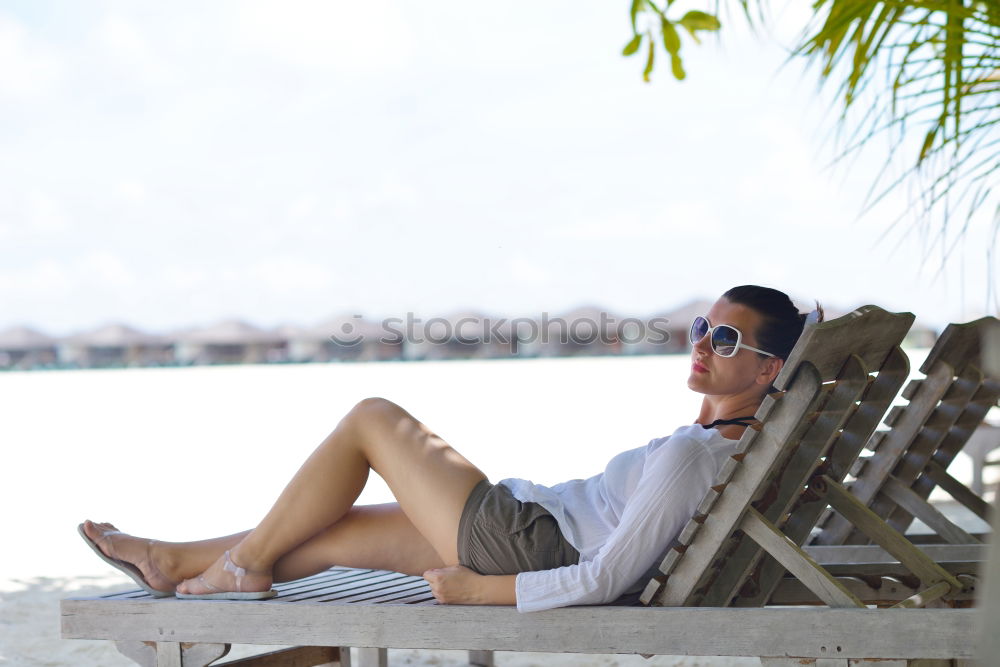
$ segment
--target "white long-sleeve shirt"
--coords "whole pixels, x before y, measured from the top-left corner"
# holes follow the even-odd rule
[[[611,459],[604,472],[584,480],[573,480],[549,487],[514,478],[500,480],[519,501],[539,503],[554,516],[564,536],[580,553],[580,563],[554,569],[519,573],[516,578],[517,609],[523,613],[571,605],[599,604],[613,601],[637,584],[644,584],[643,577],[662,560],[670,544],[690,519],[727,458],[736,452],[737,441],[726,439],[715,429],[693,424],[680,427],[672,435],[651,440],[646,446],[622,452]]]

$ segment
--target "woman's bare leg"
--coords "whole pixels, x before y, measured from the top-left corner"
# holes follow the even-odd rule
[[[416,529],[396,502],[382,505],[356,506],[338,521],[283,556],[274,564],[274,581],[288,581],[302,578],[325,570],[334,565],[391,570],[416,575],[445,565],[433,547]],[[249,534],[248,530],[233,535],[205,540],[181,543],[156,541],[150,547],[148,539],[123,534],[114,536],[114,556],[140,566],[147,583],[157,590],[172,591],[179,581],[197,576],[211,566],[225,550],[234,548]],[[115,529],[111,524],[87,523],[84,530],[98,542],[103,531]]]
[[[226,537],[212,544],[217,554],[215,562],[201,576],[219,589],[232,589],[234,577],[222,568],[221,552],[230,547],[233,561],[248,571],[243,590],[263,590],[270,586],[272,570],[281,558],[315,537],[312,553],[321,547],[338,554],[339,562],[363,565],[379,555],[363,540],[349,540],[335,530],[335,525],[348,514],[367,480],[369,470],[374,470],[386,480],[408,522],[370,521],[356,520],[359,527],[386,532],[385,543],[392,543],[397,536],[419,534],[437,555],[435,566],[457,564],[457,525],[470,490],[486,476],[445,442],[399,406],[382,398],[365,399],[349,412],[297,472],[261,523],[233,546]],[[406,550],[394,556],[398,570],[416,572],[429,558],[423,553],[409,562]],[[209,592],[199,580],[184,581],[177,590],[183,593]],[[201,564],[207,550],[202,550],[196,560]]]

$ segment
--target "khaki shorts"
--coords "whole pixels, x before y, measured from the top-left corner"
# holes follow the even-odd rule
[[[459,563],[483,575],[515,574],[519,572],[551,569],[579,563],[579,553],[563,536],[554,517],[539,504],[531,502],[523,503],[514,498],[510,490],[505,486],[483,480],[474,487],[466,503],[460,521],[458,535]]]

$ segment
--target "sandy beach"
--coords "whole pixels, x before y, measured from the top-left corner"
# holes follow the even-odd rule
[[[667,357],[363,364],[344,364],[17,373],[0,374],[0,402],[8,408],[0,428],[0,441],[18,444],[5,452],[8,474],[0,491],[0,502],[18,530],[11,543],[25,548],[7,550],[0,568],[0,665],[131,665],[107,643],[59,639],[59,599],[135,588],[126,578],[106,566],[79,540],[74,527],[84,518],[113,521],[124,530],[164,539],[195,539],[245,528],[262,515],[298,465],[354,402],[367,395],[382,395],[398,402],[450,441],[495,480],[514,475],[548,483],[595,474],[618,451],[643,444],[694,419],[698,398],[684,387],[687,356]],[[756,660],[657,657],[649,661],[637,656],[561,656],[498,653],[500,665],[759,665]],[[393,651],[391,664],[462,665],[462,652]],[[390,499],[385,485],[374,477],[360,502],[384,502]],[[967,477],[968,462],[961,456],[952,471]],[[218,489],[225,489],[227,501],[220,505]]]

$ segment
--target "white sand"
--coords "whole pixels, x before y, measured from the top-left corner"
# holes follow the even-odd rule
[[[0,374],[0,402],[5,408],[0,430],[6,476],[0,494],[10,534],[0,559],[0,663],[15,665],[129,665],[103,642],[58,640],[58,599],[135,587],[95,557],[76,534],[75,525],[85,518],[114,521],[122,529],[163,539],[194,539],[246,529],[259,519],[304,458],[358,399],[378,394],[396,401],[443,436],[495,480],[514,475],[548,483],[595,474],[617,451],[641,445],[695,419],[700,398],[686,390],[687,356],[668,357],[259,366],[209,368],[13,373]],[[731,661],[568,657],[504,653],[499,664],[637,664],[745,664]],[[399,664],[459,664],[462,654],[400,652]],[[392,499],[384,485],[374,476],[360,502],[384,502]]]

